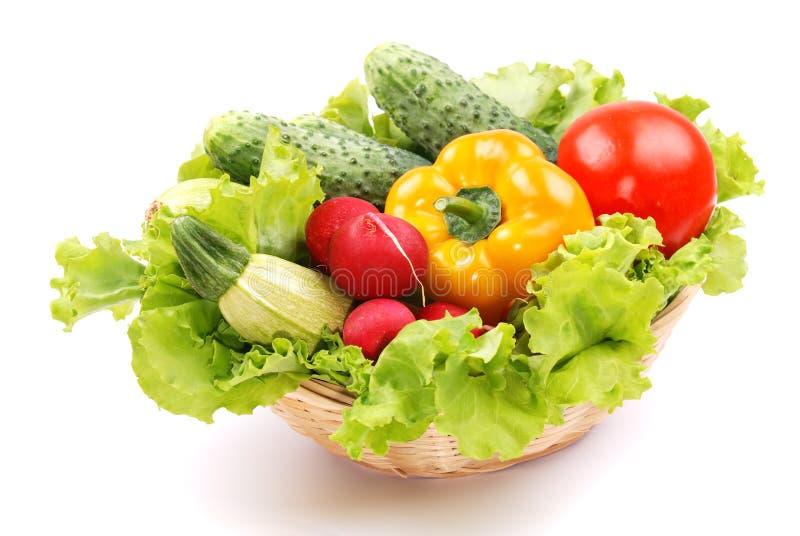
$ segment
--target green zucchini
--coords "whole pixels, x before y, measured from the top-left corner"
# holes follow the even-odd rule
[[[324,329],[332,331],[341,330],[346,316],[352,304],[352,299],[337,290],[331,279],[320,273],[271,255],[249,253],[245,247],[233,241],[191,216],[180,216],[171,223],[171,239],[181,266],[188,280],[201,297],[217,302],[223,317],[242,337],[257,343],[267,344],[277,337],[289,337],[305,340],[313,349],[320,340]]]
[[[302,150],[310,164],[322,166],[320,180],[322,189],[328,197],[351,196],[362,198],[382,208],[391,186],[397,178],[410,169],[431,163],[411,152],[384,144],[325,118],[313,116],[303,116],[290,122],[261,114],[246,112],[230,112],[213,118],[206,129],[204,136],[204,148],[216,166],[230,175],[233,180],[248,185],[250,177],[258,175],[266,137],[270,126],[276,127],[281,133],[281,140]]]
[[[555,163],[557,158],[557,144],[553,138],[524,119],[513,114],[510,109],[456,73],[439,60],[405,45],[394,43],[386,43],[375,48],[365,60],[365,72],[367,84],[379,107],[387,112],[396,125],[423,150],[433,160],[445,145],[455,138],[464,134],[495,129],[510,129],[526,135],[540,148],[548,160]]]

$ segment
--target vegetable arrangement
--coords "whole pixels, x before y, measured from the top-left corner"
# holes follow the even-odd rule
[[[137,311],[128,331],[133,351],[132,365],[142,390],[163,409],[209,422],[220,407],[241,415],[273,403],[311,377],[345,387],[357,397],[333,437],[357,460],[365,446],[380,455],[393,443],[416,439],[433,423],[440,433],[454,435],[462,455],[477,458],[515,459],[546,424],[560,424],[564,408],[587,402],[610,411],[650,388],[641,358],[653,352],[652,319],[683,286],[700,285],[708,295],[737,291],[746,272],[744,240],[732,233],[743,222],[719,202],[764,191],[741,139],[695,121],[707,105],[703,100],[656,94],[658,103],[624,100],[622,75],[603,76],[581,60],[570,70],[538,62],[533,69],[518,63],[468,82],[432,56],[392,42],[373,49],[365,61],[366,86],[354,79],[317,114],[286,121],[261,114],[233,112],[213,118],[203,135],[203,147],[178,169],[178,182],[161,194],[147,211],[139,240],[122,241],[100,233],[90,249],[71,238],[58,245],[55,255],[65,274],[50,283],[61,294],[51,305],[52,315],[69,329],[84,316],[107,308],[120,320]],[[369,116],[370,94],[385,113]]]

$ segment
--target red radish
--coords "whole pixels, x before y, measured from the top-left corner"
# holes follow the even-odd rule
[[[416,317],[418,319],[431,320],[429,321],[443,319],[448,312],[453,318],[459,316],[466,314],[468,310],[454,304],[443,302],[434,302],[418,310]],[[482,328],[474,328],[471,332],[474,337],[477,337],[485,333],[486,329]]]
[[[381,352],[405,325],[415,321],[414,315],[407,306],[397,300],[387,299],[374,299],[363,303],[356,307],[345,320],[343,330],[343,340],[345,344],[359,346],[366,358],[376,361]]]
[[[347,294],[359,300],[400,297],[414,293],[428,264],[428,249],[423,236],[413,225],[399,218],[385,214],[367,213],[350,219],[335,232],[330,240],[329,266],[333,280]]]
[[[370,203],[362,199],[351,197],[338,197],[327,200],[314,209],[307,221],[305,231],[307,245],[311,255],[316,262],[327,268],[330,240],[335,231],[346,221],[356,216],[367,213],[379,213],[378,209]]]

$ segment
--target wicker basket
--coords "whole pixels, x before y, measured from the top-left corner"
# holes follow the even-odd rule
[[[589,403],[565,409],[564,424],[557,426],[546,426],[543,433],[528,444],[521,457],[504,461],[494,458],[486,460],[475,460],[459,454],[455,437],[439,434],[432,424],[421,437],[411,442],[392,444],[386,456],[377,456],[366,448],[359,463],[370,468],[402,476],[441,477],[456,477],[502,469],[518,463],[550,454],[575,442],[593,426],[608,416],[608,412]],[[305,381],[296,391],[284,396],[272,406],[273,411],[285,420],[293,430],[314,440],[330,452],[349,459],[342,446],[327,438],[342,424],[342,410],[353,402],[353,395],[339,386],[316,380]],[[680,292],[652,323],[652,332],[657,337],[656,352],[643,360],[648,365],[653,361],[666,342],[674,326],[686,310],[699,287],[687,287]]]

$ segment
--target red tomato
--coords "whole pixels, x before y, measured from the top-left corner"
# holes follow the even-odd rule
[[[559,145],[558,165],[575,179],[584,190],[595,215],[628,212],[640,217],[653,217],[664,241],[663,252],[668,257],[693,237],[699,236],[707,225],[716,201],[717,185],[713,158],[708,144],[696,126],[678,112],[657,103],[638,101],[622,101],[599,106],[580,117],[566,131]]]

